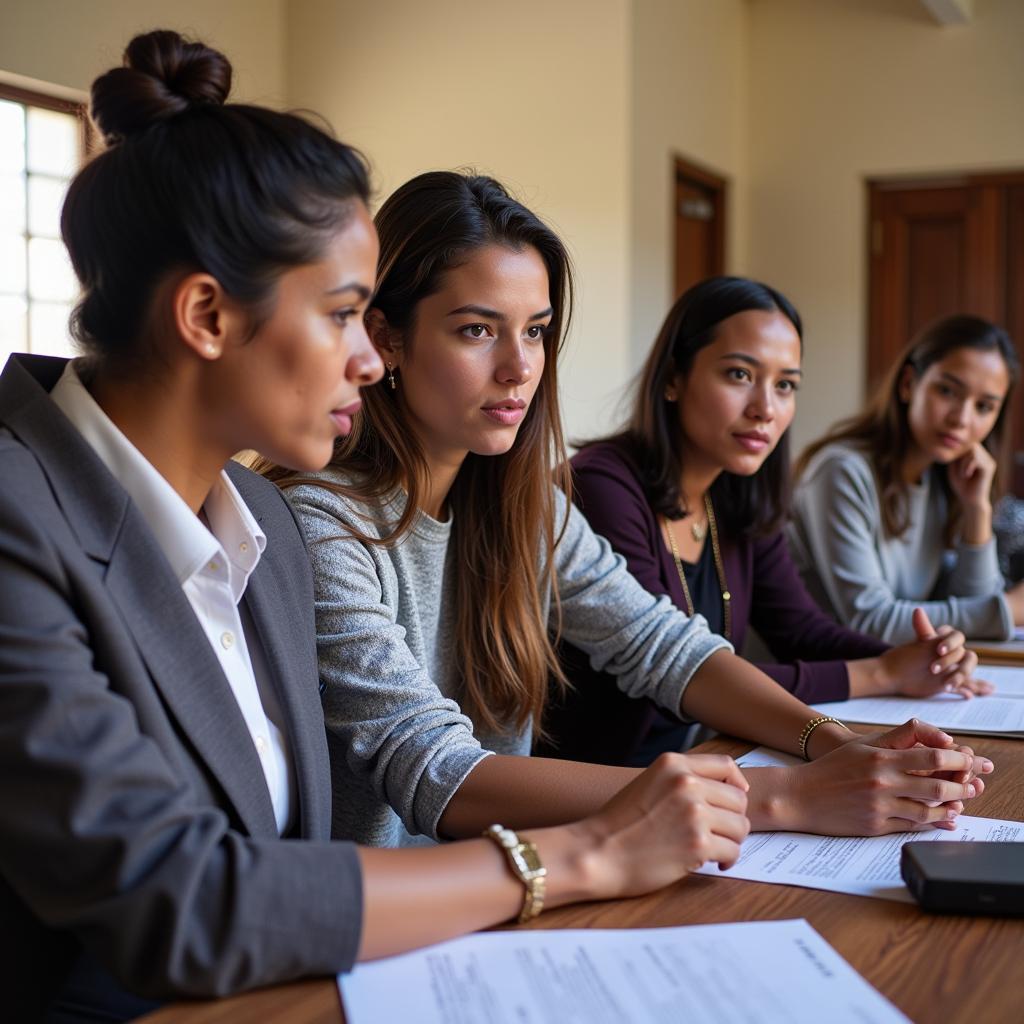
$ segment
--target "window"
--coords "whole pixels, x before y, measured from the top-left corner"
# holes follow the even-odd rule
[[[0,369],[12,350],[65,356],[73,353],[67,322],[79,290],[60,233],[60,211],[68,184],[85,156],[85,120],[82,106],[0,83]]]

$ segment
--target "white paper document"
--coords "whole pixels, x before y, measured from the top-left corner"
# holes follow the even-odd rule
[[[991,683],[996,687],[996,691],[992,696],[1024,698],[1024,667],[1015,667],[988,665],[979,665],[975,673],[976,676]]]
[[[476,934],[419,951],[365,964],[338,978],[348,1023],[415,1022],[419,1024],[679,1024],[768,1024],[819,1023],[825,1011],[830,1024],[883,1024],[908,1020],[858,974],[805,920],[788,920],[630,930],[537,930]]]
[[[967,699],[951,694],[942,694],[927,698],[911,698],[896,696],[868,697],[812,705],[818,713],[834,717],[842,721],[886,725],[899,725],[914,716],[940,728],[961,733],[984,735],[998,735],[1008,738],[1024,738],[1024,700],[1010,692],[1010,688],[1018,684],[995,672],[995,666],[985,666],[978,674],[999,686],[1002,678],[1007,693]],[[1019,673],[1017,668],[1003,668],[1003,673]]]
[[[752,833],[742,844],[740,859],[729,871],[721,872],[716,864],[705,865],[698,873],[714,876],[797,886],[909,902],[913,900],[900,875],[900,850],[907,841],[987,841],[1024,842],[1024,822],[976,817],[960,814],[955,831],[933,830],[922,832],[905,832],[876,837],[829,837],[791,832]],[[736,759],[743,768],[799,764],[799,759],[767,748],[758,748]]]

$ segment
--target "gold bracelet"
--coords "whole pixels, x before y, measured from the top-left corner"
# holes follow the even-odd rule
[[[810,760],[807,753],[807,746],[810,736],[818,726],[828,723],[833,723],[839,725],[843,724],[836,718],[829,716],[819,716],[812,719],[806,723],[801,732],[798,739],[798,744],[800,756],[806,761]]]
[[[514,874],[525,886],[524,902],[516,923],[524,923],[538,916],[543,909],[546,890],[546,869],[542,866],[535,844],[522,839],[512,830],[494,823],[483,832],[483,836],[492,840],[504,851]]]

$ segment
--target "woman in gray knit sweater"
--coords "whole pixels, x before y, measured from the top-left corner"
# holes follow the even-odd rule
[[[376,219],[381,245],[378,287],[367,316],[368,331],[385,363],[385,380],[364,392],[364,410],[323,475],[283,481],[308,533],[317,586],[317,632],[335,787],[335,835],[389,845],[474,835],[496,817],[517,828],[573,820],[589,813],[634,777],[634,770],[525,757],[541,718],[549,675],[561,677],[551,638],[558,631],[635,696],[647,696],[681,717],[809,758],[799,769],[750,769],[748,814],[753,826],[857,835],[954,826],[956,815],[982,785],[973,775],[991,768],[932,727],[914,721],[887,733],[857,737],[835,721],[818,722],[814,712],[742,659],[697,616],[688,619],[665,598],[648,595],[554,484],[568,485],[557,399],[556,356],[569,318],[571,280],[567,255],[558,237],[492,179],[436,171],[411,180],[385,203]]]
[[[992,499],[1009,429],[1012,389],[1020,368],[1014,345],[1004,330],[975,316],[957,315],[938,320],[911,341],[863,412],[840,423],[806,450],[799,461],[789,540],[799,567],[813,595],[843,623],[896,645],[914,637],[911,617],[916,606],[974,639],[1009,639],[1015,626],[1024,626],[1024,582],[1006,590],[999,568],[992,528]]]

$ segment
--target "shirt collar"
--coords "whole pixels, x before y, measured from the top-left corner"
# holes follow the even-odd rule
[[[107,416],[82,384],[73,361],[69,361],[60,379],[51,392],[51,398],[76,428],[137,505],[182,585],[221,554],[227,559],[235,600],[239,600],[266,544],[266,538],[228,476],[222,470],[201,509],[210,529],[195,515],[177,492]]]

